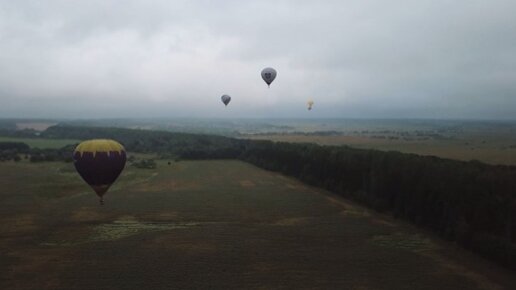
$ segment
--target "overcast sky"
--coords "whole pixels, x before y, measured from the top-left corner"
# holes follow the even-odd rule
[[[105,1],[44,1],[0,0],[0,117],[86,118],[113,117],[286,117],[462,118],[516,119],[516,0],[441,0],[272,1]],[[261,68],[273,66],[279,73],[269,90],[260,77]],[[226,109],[219,99],[222,94],[232,95],[232,101]],[[311,97],[315,102],[314,109],[308,113],[305,102]]]

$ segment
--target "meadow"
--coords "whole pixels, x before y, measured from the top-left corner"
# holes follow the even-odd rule
[[[473,137],[466,139],[455,139],[437,140],[433,139],[421,140],[413,140],[391,139],[387,136],[380,137],[362,136],[347,136],[343,135],[333,136],[290,134],[265,134],[261,135],[246,136],[246,138],[256,140],[269,140],[281,142],[308,143],[315,143],[321,145],[330,145],[337,146],[344,145],[356,148],[367,149],[374,149],[384,151],[396,151],[426,156],[435,156],[439,157],[465,161],[478,160],[489,164],[516,165],[516,141],[497,140],[486,141],[484,136]]]
[[[279,174],[262,170],[244,162],[227,160],[209,161],[175,161],[160,160],[156,169],[139,169],[129,166],[107,194],[104,206],[100,206],[96,196],[75,172],[72,164],[59,162],[31,163],[26,161],[0,163],[0,289],[329,289],[508,289],[516,283],[516,278],[512,273],[401,221],[374,212],[320,189],[310,187]]]
[[[516,165],[516,123],[507,121],[470,121],[448,120],[338,120],[316,120],[292,121],[287,123],[291,130],[283,131],[266,131],[243,134],[239,138],[256,139],[262,139],[285,142],[308,143],[337,146],[342,145],[364,149],[374,149],[384,151],[396,151],[428,156],[434,156],[465,161],[476,160],[490,164]]]

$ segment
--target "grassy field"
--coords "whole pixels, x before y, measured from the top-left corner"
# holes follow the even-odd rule
[[[375,213],[322,190],[309,187],[281,175],[261,170],[240,161],[190,161],[174,162],[160,161],[156,170],[127,168],[106,197],[104,206],[100,206],[96,197],[75,173],[72,164],[15,162],[0,163],[0,289],[443,289],[510,289],[516,282],[514,274],[476,257],[411,226]]]
[[[510,139],[494,138],[490,139],[485,136],[471,136],[460,138],[445,140],[414,140],[408,141],[400,139],[396,140],[388,139],[373,138],[365,136],[318,136],[287,134],[277,134],[273,135],[264,135],[246,136],[246,138],[253,139],[263,139],[277,141],[315,143],[322,145],[345,145],[357,148],[370,149],[375,149],[385,151],[397,151],[422,155],[428,155],[465,161],[476,160],[491,164],[516,165],[516,140]]]
[[[512,121],[452,120],[366,120],[356,120],[337,119],[333,120],[286,120],[281,123],[287,127],[283,130],[267,131],[265,127],[261,131],[244,134],[238,137],[253,139],[264,139],[276,141],[317,143],[323,145],[347,145],[352,147],[388,151],[397,151],[422,155],[429,155],[466,161],[477,160],[492,164],[516,165],[516,122]]]
[[[4,137],[0,137],[0,142],[22,142],[28,144],[30,147],[43,149],[48,148],[61,148],[67,145],[79,143],[79,140],[65,139],[53,139],[31,138],[24,138]]]

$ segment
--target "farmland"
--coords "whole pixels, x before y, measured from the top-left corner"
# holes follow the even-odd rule
[[[308,121],[301,121],[285,123],[291,130],[250,132],[241,135],[240,138],[255,139],[262,139],[286,142],[309,143],[316,143],[322,145],[344,145],[356,148],[395,151],[467,161],[476,160],[491,164],[516,165],[516,126],[515,122],[475,121],[396,120],[344,120]]]
[[[511,272],[485,261],[410,225],[376,213],[322,190],[306,186],[295,180],[237,161],[184,161],[167,164],[167,160],[159,160],[157,170],[137,169],[129,165],[106,197],[106,204],[100,207],[96,197],[75,173],[72,164],[59,162],[31,163],[26,161],[0,163],[0,201],[3,206],[0,212],[0,289],[181,289],[185,288],[238,289],[334,288],[343,289],[509,289],[516,281]]]
[[[274,134],[272,135],[258,135],[245,137],[256,140],[260,139],[285,142],[308,143],[316,143],[320,145],[332,145],[336,146],[343,145],[365,149],[373,149],[385,151],[396,151],[421,155],[434,156],[465,161],[476,160],[491,164],[516,165],[516,140],[512,143],[505,141],[494,140],[490,142],[486,141],[480,136],[474,139],[460,140],[406,140],[383,138],[364,136],[324,136],[292,134]]]

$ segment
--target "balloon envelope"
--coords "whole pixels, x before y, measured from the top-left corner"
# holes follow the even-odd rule
[[[222,102],[226,105],[224,106],[227,106],[231,100],[231,97],[228,95],[222,95],[221,98]]]
[[[307,103],[308,110],[311,110],[314,103],[313,100],[308,100]]]
[[[118,177],[124,168],[126,160],[126,152],[123,146],[119,143],[113,140],[101,139],[95,139],[82,142],[74,149],[73,156],[74,166],[79,174],[87,184],[89,184],[100,198],[100,202],[103,203],[103,196],[112,184]]]
[[[262,79],[268,84],[269,87],[276,77],[277,73],[275,69],[268,67],[266,68],[264,68],[261,72]]]

